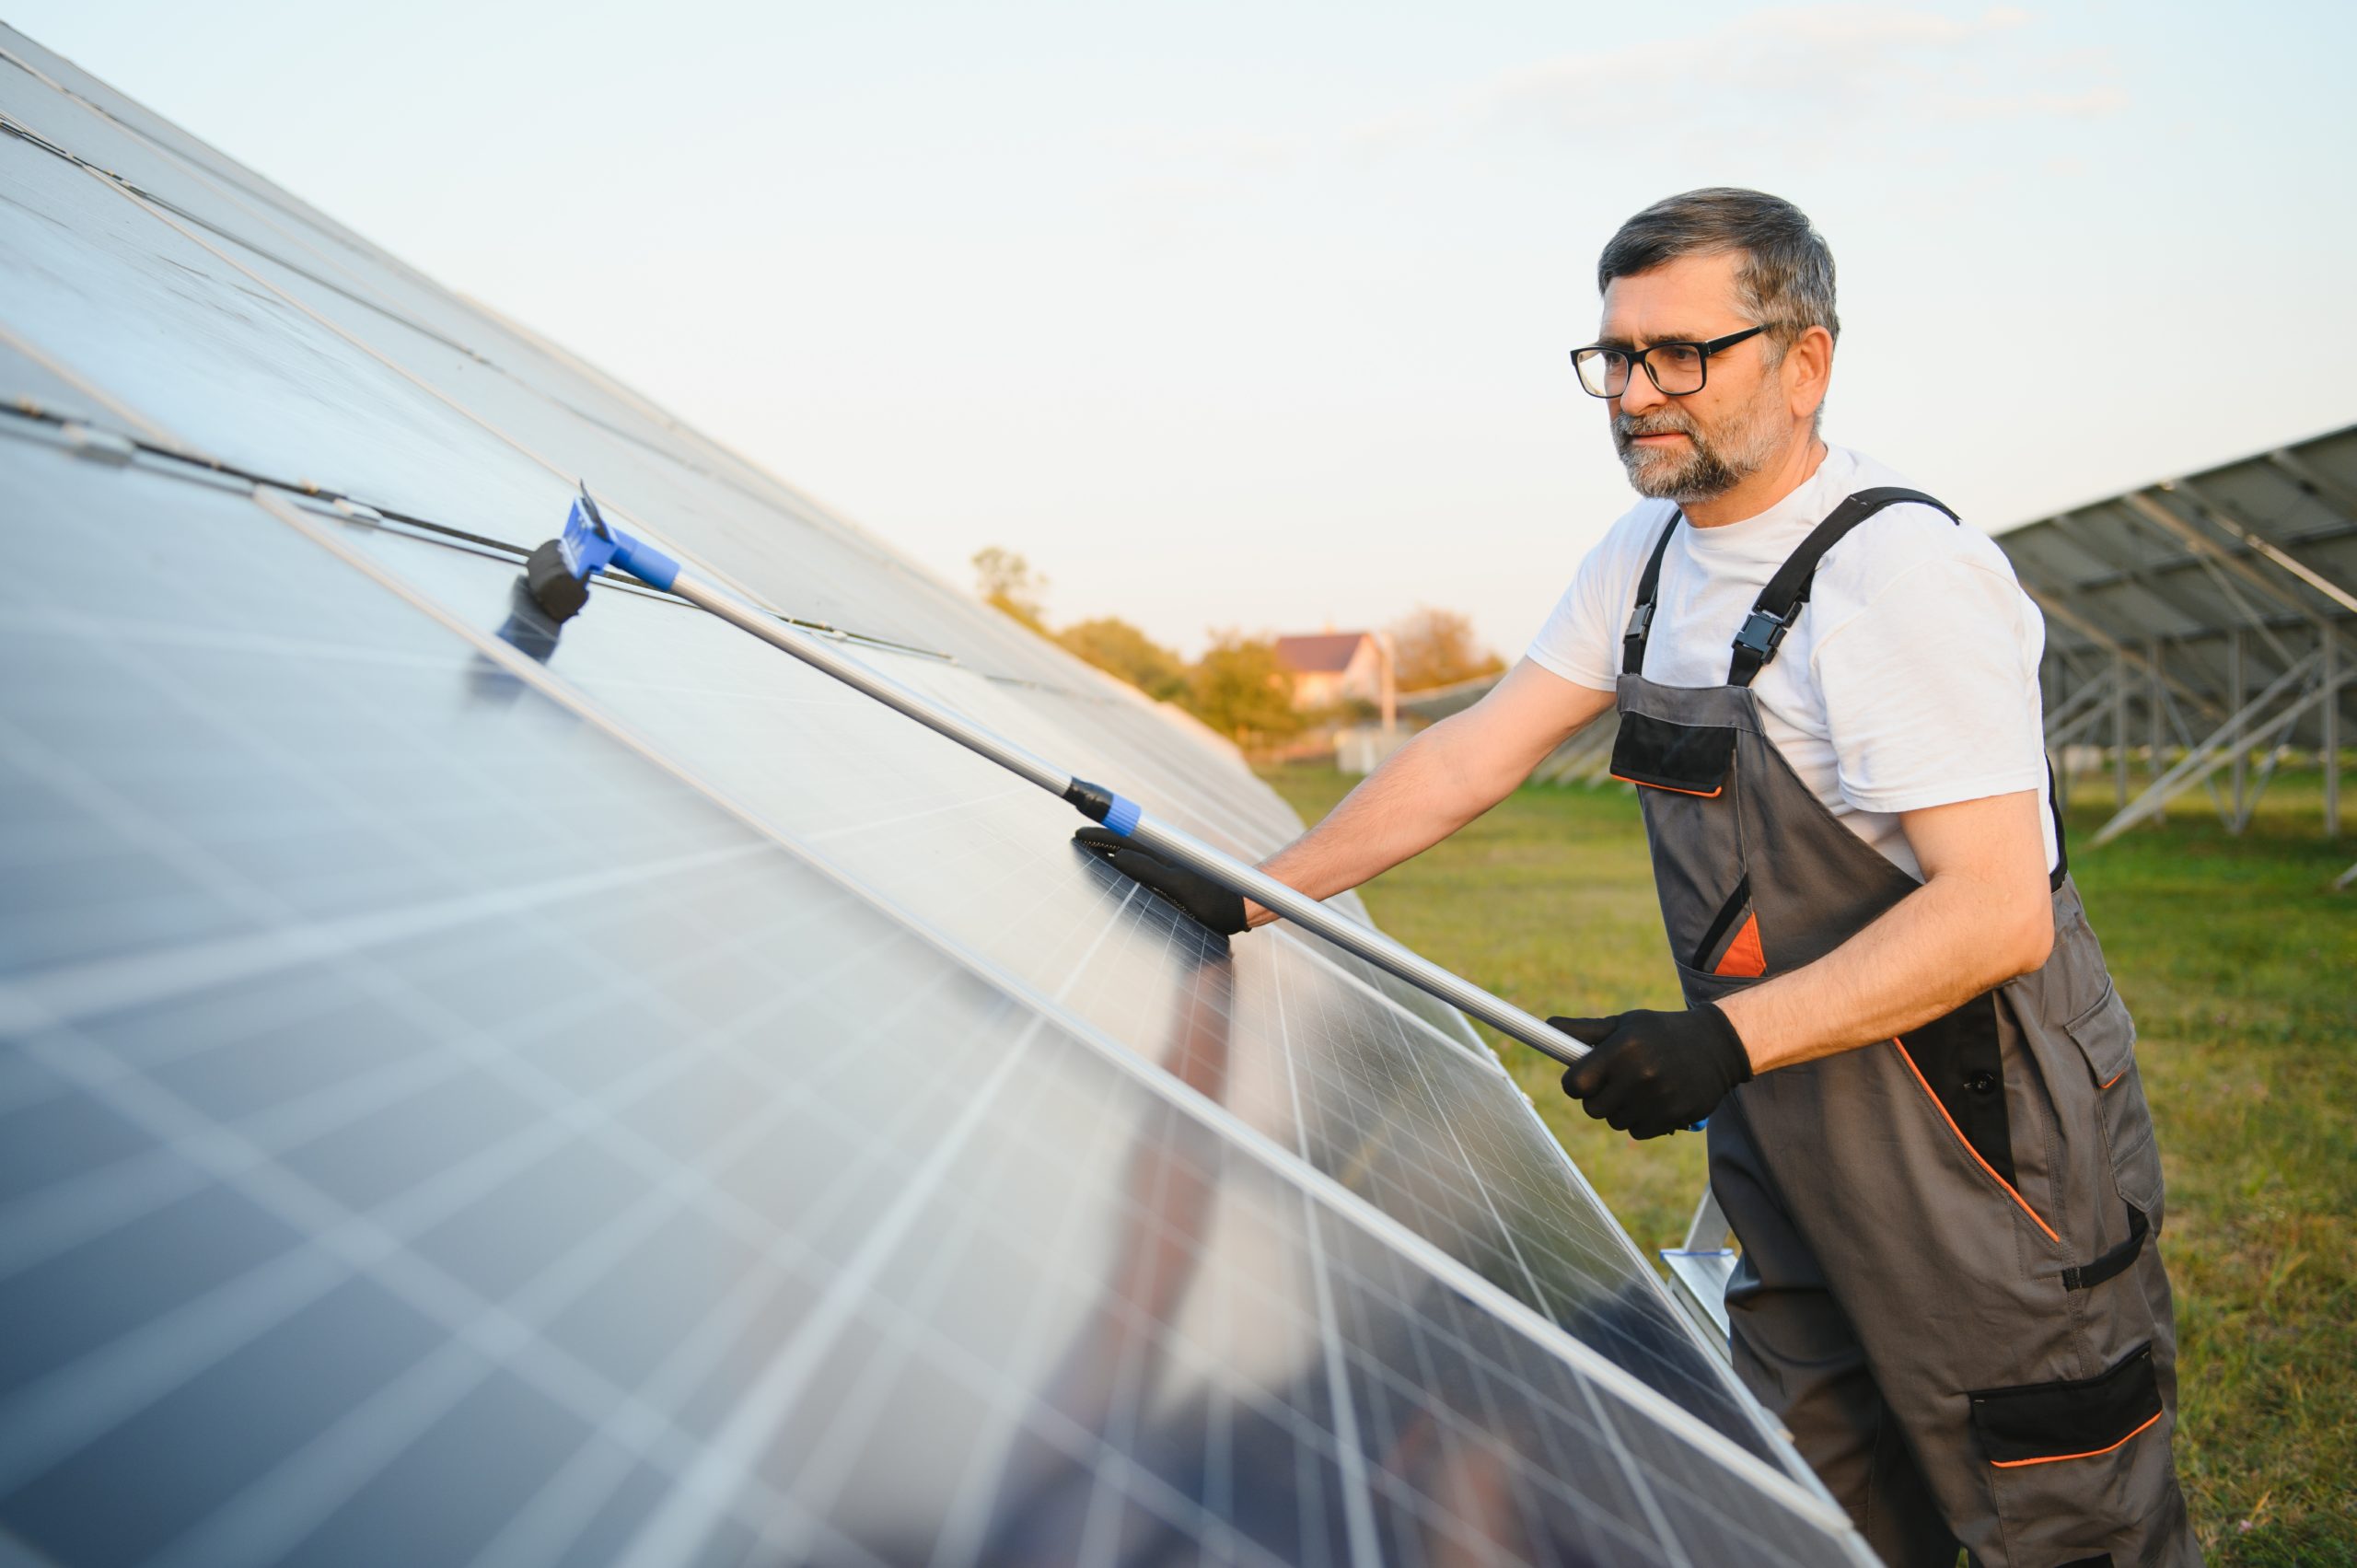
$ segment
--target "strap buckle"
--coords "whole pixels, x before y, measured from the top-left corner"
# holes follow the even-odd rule
[[[1655,612],[1655,604],[1649,600],[1634,606],[1624,633],[1624,639],[1641,639],[1646,636]]]
[[[1789,629],[1789,621],[1765,610],[1754,609],[1734,639],[1734,647],[1751,656],[1762,665],[1773,656]]]

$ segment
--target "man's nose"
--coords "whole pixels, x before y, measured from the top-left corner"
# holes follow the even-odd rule
[[[1640,415],[1666,403],[1669,400],[1655,385],[1643,366],[1631,366],[1629,380],[1621,394],[1613,401],[1615,413]]]

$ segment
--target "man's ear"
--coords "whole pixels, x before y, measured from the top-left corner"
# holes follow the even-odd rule
[[[1819,324],[1806,328],[1788,348],[1780,369],[1784,381],[1790,412],[1795,420],[1811,420],[1828,394],[1834,343],[1830,331]]]

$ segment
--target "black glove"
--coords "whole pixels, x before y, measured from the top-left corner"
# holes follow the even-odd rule
[[[1549,1025],[1594,1047],[1587,1056],[1567,1069],[1562,1081],[1565,1094],[1581,1101],[1587,1114],[1643,1140],[1664,1135],[1705,1119],[1732,1087],[1754,1076],[1740,1036],[1718,1007],[1708,1003],[1688,1011],[1633,1011],[1600,1019],[1550,1017]]]
[[[1182,865],[1174,863],[1105,828],[1091,826],[1076,830],[1074,842],[1173,904],[1202,924],[1222,935],[1232,935],[1247,930],[1247,917],[1241,895]]]

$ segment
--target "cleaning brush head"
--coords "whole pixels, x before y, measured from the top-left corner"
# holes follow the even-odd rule
[[[586,583],[573,573],[564,562],[560,541],[552,540],[540,543],[527,559],[521,581],[530,598],[550,620],[559,625],[578,614],[586,602],[588,592]]]
[[[612,561],[619,544],[584,484],[574,501],[560,538],[543,542],[528,557],[522,580],[531,598],[552,621],[560,625],[579,613],[587,600],[586,579]]]

